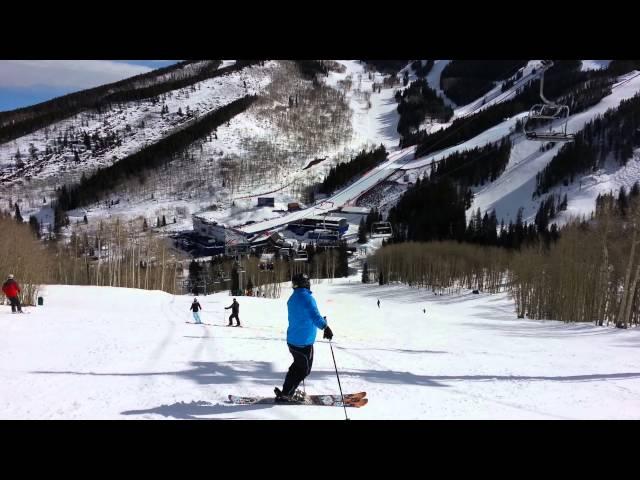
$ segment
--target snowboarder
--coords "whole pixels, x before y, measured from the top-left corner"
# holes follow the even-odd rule
[[[233,319],[235,318],[237,323],[235,327],[241,327],[240,322],[238,314],[239,314],[239,304],[235,298],[233,298],[233,302],[232,303],[229,307],[225,307],[225,309],[232,309],[232,313],[229,318],[229,321],[228,326],[233,326]]]
[[[191,305],[190,309],[193,313],[193,317],[195,321],[196,324],[202,324],[200,317],[199,312],[202,308],[197,299],[198,298],[194,298],[193,302]]]
[[[292,280],[293,292],[287,303],[288,311],[288,317],[287,342],[289,350],[293,357],[293,361],[285,378],[282,390],[275,388],[276,402],[286,402],[298,400],[305,395],[296,388],[310,374],[313,361],[313,345],[316,339],[316,329],[324,330],[323,338],[331,340],[334,336],[325,319],[319,313],[315,299],[311,296],[309,277],[305,274],[295,274]]]
[[[4,294],[9,300],[11,305],[12,313],[19,313],[23,313],[20,301],[18,296],[21,291],[19,284],[15,280],[13,274],[9,274],[7,279],[2,286],[2,290]]]
[[[380,308],[380,301],[378,298],[377,303],[378,308]]]

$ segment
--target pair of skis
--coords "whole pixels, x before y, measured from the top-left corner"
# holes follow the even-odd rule
[[[275,401],[275,397],[253,396],[246,397],[233,395],[229,395],[229,401],[234,404],[249,405],[265,404],[284,405],[301,405],[324,406],[330,406],[343,407],[342,398],[340,395],[306,395],[302,400],[284,402],[280,403]],[[344,406],[358,408],[367,404],[366,391],[344,395]]]

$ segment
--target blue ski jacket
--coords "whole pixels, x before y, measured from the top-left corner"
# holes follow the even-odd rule
[[[295,288],[287,303],[288,309],[288,319],[289,325],[287,331],[287,343],[295,346],[302,347],[311,345],[315,342],[317,329],[323,329],[327,326],[327,322],[323,318],[318,310],[316,302],[312,296],[310,290],[305,288]]]

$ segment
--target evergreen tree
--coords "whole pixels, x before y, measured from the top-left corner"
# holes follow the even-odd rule
[[[565,193],[561,203],[558,210],[561,211],[567,210],[568,202],[567,194]]]
[[[166,219],[164,214],[162,217],[162,226],[166,226],[167,224]]]
[[[358,231],[358,243],[362,244],[367,242],[367,233],[365,219],[361,218]]]
[[[86,215],[86,213],[83,218],[84,223],[87,224],[88,224],[88,219]]]
[[[369,275],[368,264],[365,260],[363,267],[362,276],[362,283],[369,283]]]
[[[348,265],[348,253],[346,241],[341,241],[338,250],[338,264],[337,268],[336,273],[338,277],[348,277],[349,270]]]
[[[31,215],[29,218],[29,224],[32,230],[37,237],[37,238],[41,238],[40,230],[40,226],[38,221],[37,218]]]
[[[622,216],[626,216],[627,210],[629,206],[628,198],[626,192],[625,186],[621,186],[619,191],[618,200],[617,198],[618,206],[618,207],[622,215]]]
[[[231,295],[239,295],[240,293],[239,274],[238,269],[236,264],[234,263],[231,273]]]
[[[15,206],[15,218],[18,223],[23,223],[23,218],[21,215],[19,207],[17,203],[17,201],[14,206]]]
[[[193,258],[189,265],[189,280],[192,287],[192,291],[195,295],[199,293],[198,289],[198,285],[202,282],[203,267]]]

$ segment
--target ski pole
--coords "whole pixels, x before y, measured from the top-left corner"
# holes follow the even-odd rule
[[[331,340],[329,340],[329,343],[333,359],[335,369],[338,383],[341,396],[344,410],[345,414],[345,420],[349,420],[348,416],[347,415],[346,406],[344,400],[343,392],[342,391],[338,373],[337,365],[335,360],[335,356],[333,350]]]

